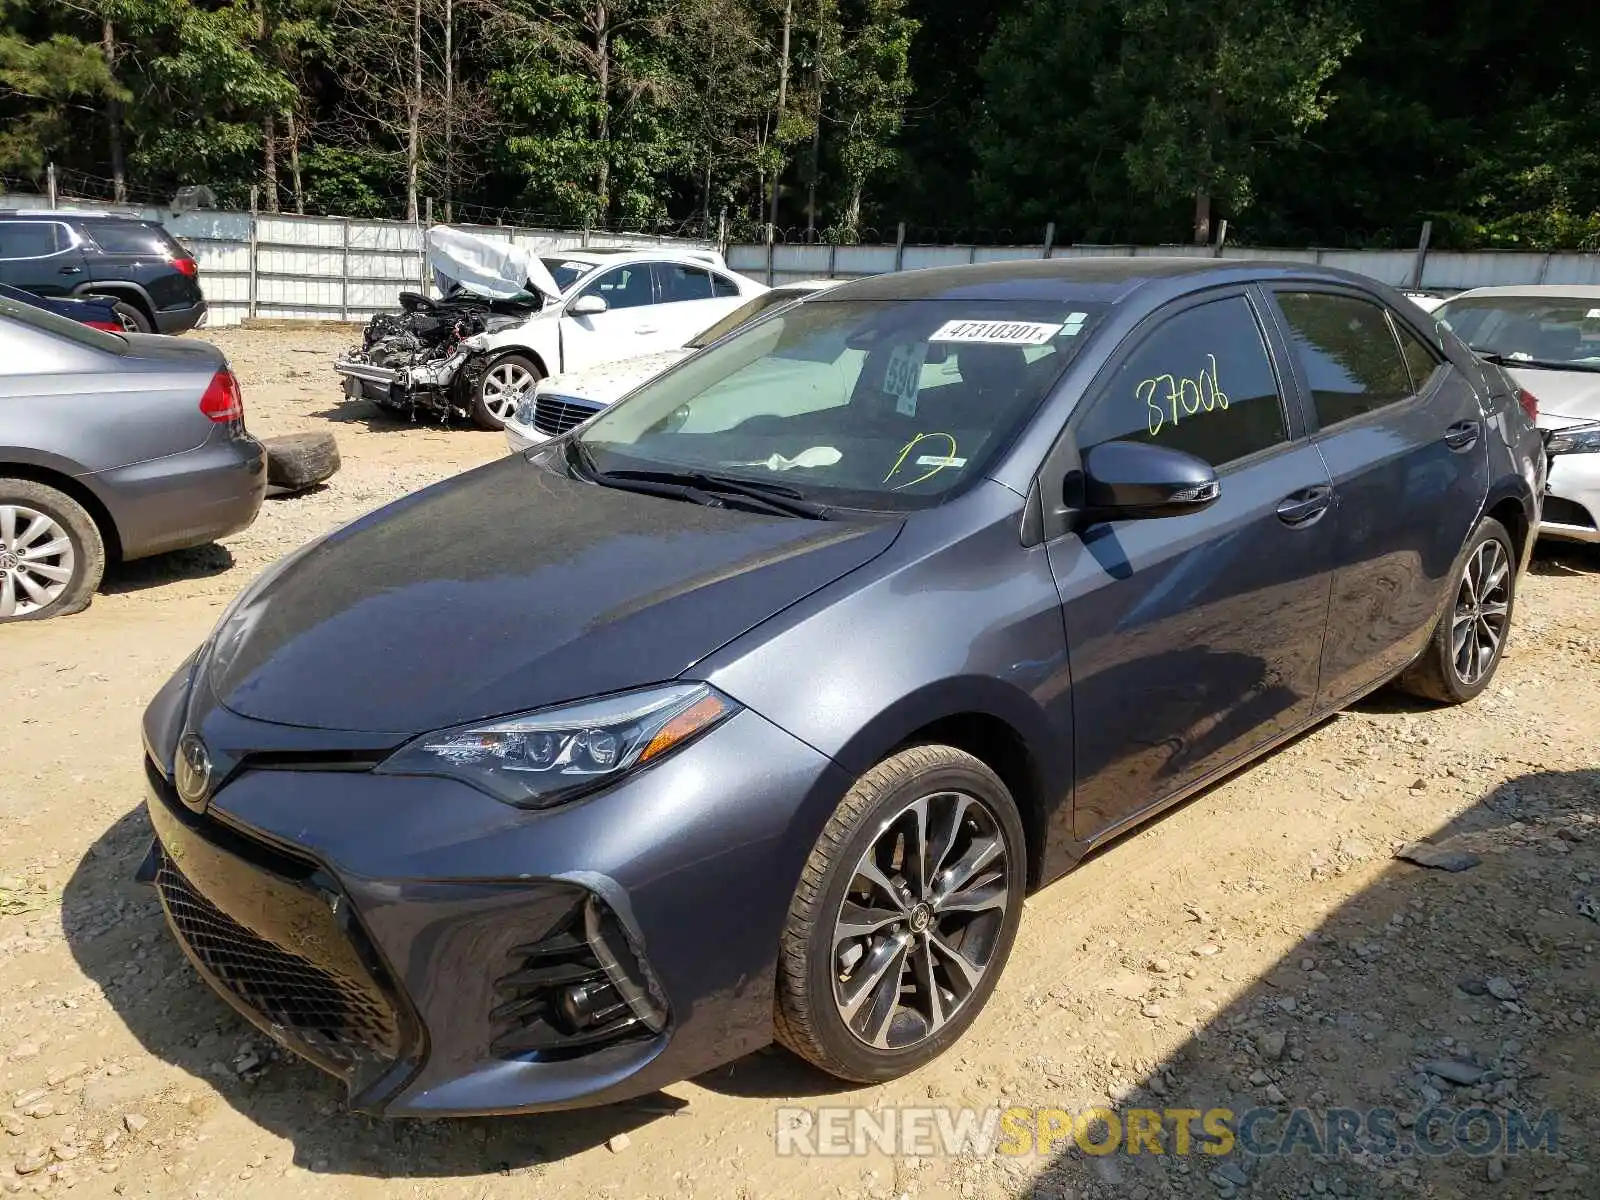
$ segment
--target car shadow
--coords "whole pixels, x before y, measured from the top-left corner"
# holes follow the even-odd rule
[[[234,556],[228,548],[218,543],[207,544],[126,562],[109,564],[99,591],[104,594],[123,594],[169,584],[181,580],[203,579],[223,574],[235,566]]]
[[[1078,1200],[1090,1196],[1302,1197],[1383,1200],[1395,1195],[1469,1197],[1596,1194],[1591,1165],[1600,1141],[1594,1106],[1600,1059],[1591,1026],[1600,977],[1594,889],[1583,884],[1600,878],[1600,769],[1528,772],[1496,787],[1423,840],[1476,856],[1478,864],[1453,872],[1392,859],[1375,879],[1262,969],[1227,987],[1234,997],[1209,1020],[1190,1024],[1178,1017],[1190,995],[1212,990],[1220,959],[1204,957],[1230,945],[1227,919],[1204,925],[1151,960],[1142,1006],[1172,1013],[1153,1059],[1089,1047],[1086,1076],[1054,1093],[1020,1097],[998,1153],[1015,1156],[1017,1195],[1037,1200]]]
[[[417,429],[479,432],[503,438],[504,434],[498,431],[479,430],[472,422],[463,418],[440,420],[421,417],[414,419],[384,408],[368,400],[349,400],[309,414],[335,423],[363,425],[368,431],[378,433],[400,432]]]
[[[1600,574],[1600,545],[1543,539],[1536,543],[1529,569],[1532,574],[1544,577],[1580,577]]]

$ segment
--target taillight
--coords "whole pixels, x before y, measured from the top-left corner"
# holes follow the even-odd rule
[[[243,419],[242,395],[236,379],[226,367],[215,373],[200,401],[200,409],[212,422],[220,423]]]
[[[171,259],[171,265],[182,274],[191,278],[197,277],[198,269],[195,259],[186,256]]]
[[[124,326],[116,322],[92,321],[82,322],[88,327],[104,331],[121,334],[125,332]]]
[[[1518,401],[1530,420],[1536,422],[1538,415],[1538,399],[1525,388],[1518,388]]]

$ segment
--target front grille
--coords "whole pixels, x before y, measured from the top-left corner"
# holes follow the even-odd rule
[[[313,963],[262,938],[228,916],[198,892],[163,852],[154,881],[174,930],[205,971],[239,1002],[301,1044],[311,1057],[322,1059],[329,1068],[341,1072],[362,1064],[393,1061],[399,1055],[400,1036],[396,1014],[384,996],[368,982],[350,978]]]
[[[1595,519],[1581,504],[1558,497],[1548,495],[1543,499],[1542,520],[1549,523],[1592,529],[1596,528]]]
[[[581,403],[567,399],[540,394],[536,400],[533,424],[536,430],[551,437],[564,433],[580,424],[598,411],[600,406]]]

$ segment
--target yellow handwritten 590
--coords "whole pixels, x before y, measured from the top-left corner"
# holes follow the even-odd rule
[[[1182,417],[1228,408],[1229,398],[1218,386],[1216,358],[1207,353],[1209,368],[1202,368],[1197,378],[1182,378],[1167,374],[1143,380],[1136,387],[1136,396],[1147,404],[1150,435],[1155,436],[1168,424],[1177,425]]]

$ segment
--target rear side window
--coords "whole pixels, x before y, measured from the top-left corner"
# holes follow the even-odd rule
[[[1283,443],[1287,438],[1283,402],[1256,314],[1243,296],[1233,296],[1186,309],[1168,318],[1143,338],[1086,415],[1076,434],[1082,453],[1106,441],[1129,440],[1164,445],[1193,454],[1216,467]]]
[[[1426,389],[1434,376],[1444,365],[1440,357],[1400,321],[1391,320],[1399,340],[1403,356],[1409,369],[1413,393],[1421,393]]]
[[[104,222],[100,223],[86,223],[85,230],[99,248],[106,253],[152,255],[164,258],[181,255],[182,251],[164,229],[135,222]]]
[[[1338,294],[1287,291],[1276,296],[1289,328],[1290,338],[1312,396],[1319,425],[1325,428],[1363,415],[1408,398],[1413,392],[1411,376],[1384,309],[1374,304]]]
[[[731,280],[723,276],[712,273],[712,284],[714,296],[718,298],[734,298],[741,294],[737,285]]]
[[[656,264],[656,270],[660,285],[662,303],[711,299],[713,294],[710,273],[702,268],[671,262]]]
[[[0,259],[23,259],[45,257],[70,246],[70,239],[64,230],[55,223],[46,221],[0,221]]]

